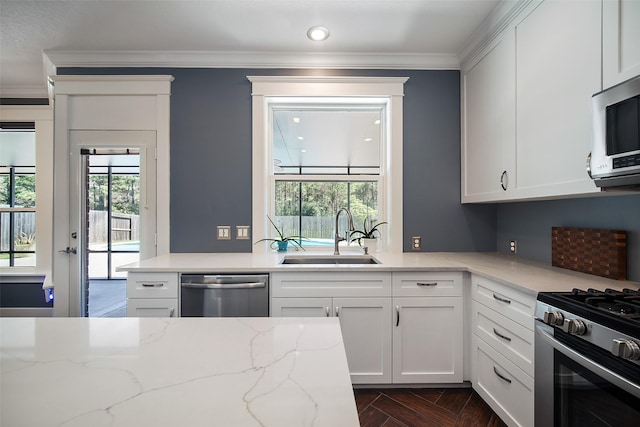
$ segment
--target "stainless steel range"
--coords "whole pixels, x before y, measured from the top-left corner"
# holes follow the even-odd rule
[[[600,291],[590,289],[586,291],[575,289],[571,292],[540,293],[536,304],[535,369],[535,426],[640,426],[640,291],[628,289],[621,291],[610,290]]]

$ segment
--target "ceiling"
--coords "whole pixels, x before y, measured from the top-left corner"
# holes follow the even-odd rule
[[[0,0],[0,97],[30,97],[47,96],[46,75],[55,73],[55,66],[149,66],[281,68],[308,68],[455,69],[459,67],[459,54],[482,23],[502,0],[136,0],[89,0],[79,1],[57,0],[34,1],[20,0]],[[325,42],[312,42],[305,35],[312,25],[324,25],[332,32]]]

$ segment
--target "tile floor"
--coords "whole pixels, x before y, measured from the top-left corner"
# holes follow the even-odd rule
[[[506,425],[480,397],[477,393],[470,388],[457,388],[453,389],[354,389],[361,427],[416,427],[443,426],[506,427]]]

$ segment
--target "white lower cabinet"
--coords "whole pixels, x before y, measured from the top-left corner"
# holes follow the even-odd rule
[[[458,297],[402,297],[393,299],[395,314],[393,334],[393,378],[395,383],[461,383],[463,379],[462,373],[463,349],[462,314],[462,299]]]
[[[129,272],[127,276],[126,294],[127,298],[127,306],[126,313],[127,317],[175,317],[179,316],[178,307],[179,279],[179,273],[135,273]]]
[[[473,387],[507,425],[529,427],[534,426],[534,328],[533,312],[535,304],[535,297],[478,275],[472,275],[471,333],[471,378]]]
[[[177,299],[161,299],[154,298],[150,299],[127,299],[127,317],[154,317],[158,318],[169,317],[177,317],[178,313],[178,304]]]
[[[271,277],[271,316],[339,316],[352,382],[356,384],[462,383],[463,368],[462,273],[326,273],[273,273]]]
[[[492,408],[508,426],[524,426],[528,427],[534,425],[534,379],[512,363],[504,356],[475,335],[472,335],[472,363],[476,368],[471,370],[474,374],[472,379],[474,388],[478,393]]]

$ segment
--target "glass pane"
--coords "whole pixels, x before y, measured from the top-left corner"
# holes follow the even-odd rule
[[[0,174],[0,207],[10,207],[10,178],[9,174],[4,174]]]
[[[15,174],[15,207],[36,207],[36,201],[35,174]]]
[[[10,226],[11,214],[8,212],[0,212],[0,251],[10,251]],[[5,259],[4,254],[2,254],[2,259]],[[9,258],[8,253],[5,258],[7,259]]]
[[[378,222],[378,182],[347,182],[341,181],[319,182],[304,182],[276,181],[275,186],[276,205],[275,218],[276,225],[284,232],[285,236],[296,236],[300,235],[310,240],[301,242],[306,246],[329,245],[333,244],[336,212],[343,207],[348,207],[352,213],[355,228],[362,230],[364,219],[367,218],[367,228]],[[339,228],[341,233],[348,229],[348,218],[345,214],[339,217]]]
[[[36,243],[35,212],[13,212],[14,224],[14,243],[15,245],[14,250],[18,252],[21,251],[35,251]]]
[[[107,175],[89,175],[88,195],[89,213],[89,250],[107,250],[108,206],[108,179]]]
[[[140,182],[139,175],[114,175],[112,179],[112,211],[117,213],[139,215],[139,210]]]
[[[140,257],[139,253],[112,253],[112,265],[111,278],[121,278],[126,279],[127,275],[127,272],[117,272],[116,269],[119,266],[139,261]]]
[[[89,279],[98,278],[108,278],[108,253],[89,253]]]
[[[287,167],[297,166],[333,168],[356,167],[380,167],[383,111],[382,106],[369,106],[341,105],[333,107],[317,105],[304,107],[278,108],[273,110],[273,151],[277,174],[282,172],[279,168],[291,170]],[[314,173],[313,170],[305,170],[304,173]]]

